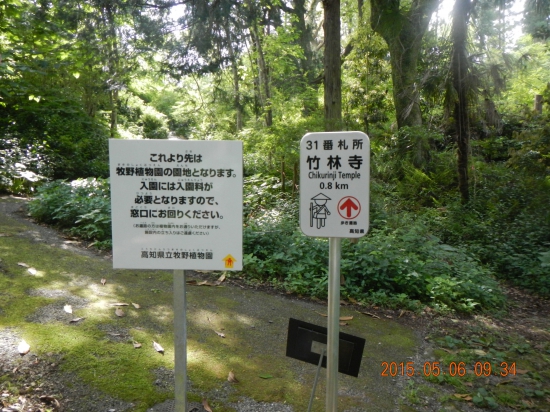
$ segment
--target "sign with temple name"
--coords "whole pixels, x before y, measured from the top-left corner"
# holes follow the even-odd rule
[[[243,149],[242,142],[234,141],[139,140],[109,139],[113,250],[113,268],[145,269],[242,270],[242,221]]]
[[[320,132],[307,134],[301,139],[300,150],[300,228],[306,236],[320,237],[358,238],[363,236],[368,232],[369,224],[370,146],[369,136],[361,132]]]

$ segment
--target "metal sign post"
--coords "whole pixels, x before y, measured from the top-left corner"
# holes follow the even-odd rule
[[[175,399],[174,412],[187,412],[187,335],[186,312],[185,270],[174,270],[173,277],[174,313],[174,330],[175,374]]]
[[[340,283],[341,238],[329,238],[329,268],[328,299],[328,315],[327,354],[327,377],[326,412],[337,412],[338,398],[338,366],[339,344]]]
[[[328,326],[327,347],[327,379],[326,412],[337,412],[338,390],[339,320],[341,238],[358,238],[367,234],[369,223],[370,142],[368,136],[361,132],[322,132],[306,134],[302,139],[300,145],[300,228],[306,236],[329,238]]]

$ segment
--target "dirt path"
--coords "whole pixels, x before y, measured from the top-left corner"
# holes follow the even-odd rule
[[[173,391],[172,274],[158,271],[113,270],[107,254],[96,253],[74,239],[65,239],[53,230],[33,223],[26,217],[23,200],[2,198],[0,207],[0,411],[37,411],[58,410],[79,412],[116,411],[158,412],[169,411]],[[341,316],[353,317],[341,330],[367,340],[358,378],[339,375],[339,403],[341,411],[477,411],[490,406],[493,398],[502,412],[522,407],[549,411],[550,332],[547,313],[540,310],[544,302],[516,292],[511,295],[515,315],[497,319],[478,316],[461,319],[436,317],[428,312],[416,314],[342,305]],[[288,320],[294,318],[326,327],[325,305],[267,290],[261,290],[241,279],[230,277],[219,286],[198,285],[205,280],[212,284],[220,274],[194,273],[188,288],[188,353],[191,407],[203,412],[202,399],[206,399],[213,411],[264,412],[306,411],[316,366],[285,357]],[[496,375],[476,377],[473,372],[476,363],[496,362],[501,359],[510,363],[517,358],[520,372],[508,377]],[[319,384],[314,411],[324,411],[324,372]],[[463,362],[468,374],[451,379],[450,364]],[[23,338],[31,346],[30,353],[20,357],[17,347]],[[447,374],[426,378],[436,361]],[[164,357],[153,348],[153,340],[164,348]],[[228,383],[228,372],[233,372],[240,383]],[[415,374],[409,378],[407,366],[415,368]],[[116,308],[124,310],[124,317],[116,316]],[[387,376],[382,376],[385,361],[388,365]],[[122,302],[129,306],[112,306]]]

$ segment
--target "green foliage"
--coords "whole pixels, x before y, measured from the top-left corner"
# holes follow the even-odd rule
[[[479,187],[473,200],[466,206],[450,204],[442,220],[434,222],[434,226],[440,225],[441,235],[445,241],[454,244],[463,244],[476,254],[483,262],[493,267],[496,276],[517,285],[534,290],[543,295],[550,295],[550,268],[544,265],[546,253],[550,250],[550,218],[547,212],[547,207],[550,202],[550,186],[545,178],[528,177],[517,170],[511,170],[501,165],[494,165],[488,169],[480,165]]]
[[[528,0],[526,2],[524,20],[523,20],[525,32],[530,34],[535,38],[543,40],[550,38],[549,18],[550,12],[550,2],[544,1]]]
[[[388,125],[389,121],[395,117],[394,108],[390,98],[392,91],[390,63],[387,59],[387,46],[379,35],[373,32],[369,24],[359,26],[353,37],[354,48],[344,62],[342,92],[344,121],[349,130],[365,130],[369,133],[379,130]]]
[[[416,209],[422,206],[439,206],[444,202],[448,192],[456,187],[456,157],[452,150],[447,148],[448,144],[448,138],[439,133],[423,127],[403,127],[396,133],[374,142],[374,156],[372,162],[372,173],[373,177],[392,184],[402,206],[409,204],[411,208]]]
[[[71,234],[85,239],[99,241],[101,246],[109,247],[111,243],[111,217],[109,183],[108,179],[93,178],[75,180],[69,183],[65,181],[55,181],[45,184],[39,188],[36,196],[29,204],[29,212],[36,220],[55,225],[66,230]]]
[[[146,92],[139,89],[135,91],[138,95],[128,92],[121,93],[121,101],[125,101],[119,105],[119,118],[120,126],[119,133],[123,138],[134,139],[167,139],[170,133],[168,125],[168,116],[158,111],[152,106],[147,104],[146,101],[151,102],[151,99],[156,99],[157,95],[153,92]]]
[[[481,407],[487,407],[493,409],[498,408],[499,406],[495,399],[495,397],[491,394],[484,388],[479,388],[476,392],[472,399],[475,405]]]
[[[47,156],[46,157],[47,149],[43,146],[36,146],[30,145],[22,148],[19,141],[15,139],[0,140],[0,192],[5,192],[17,194],[29,194],[33,193],[38,185],[44,180],[45,176],[51,173]]]
[[[443,310],[455,309],[460,311],[469,312],[477,307],[486,308],[496,308],[504,302],[497,283],[492,279],[491,272],[484,268],[466,249],[452,246],[443,243],[429,232],[428,228],[420,220],[404,215],[398,228],[373,229],[370,234],[355,245],[346,246],[343,252],[342,271],[346,277],[348,290],[359,293],[385,291],[392,295],[406,294],[409,298],[430,304],[434,307]]]
[[[550,51],[546,43],[536,42],[529,36],[523,36],[512,50],[510,54],[509,59],[515,63],[509,71],[506,90],[502,94],[501,98],[498,99],[498,109],[508,117],[515,115],[521,115],[532,110],[534,94],[542,94],[547,86],[547,80],[545,75],[550,69]]]
[[[511,168],[522,171],[528,176],[532,176],[537,178],[550,176],[550,114],[534,116],[529,123],[528,127],[524,127],[521,131],[514,132],[512,137],[513,147],[509,150],[510,158],[507,163]]]
[[[470,312],[479,308],[487,309],[500,307],[504,301],[497,282],[492,279],[491,272],[485,268],[464,248],[450,246],[431,234],[425,224],[419,219],[403,214],[397,227],[386,226],[379,229],[372,229],[368,236],[353,244],[344,239],[342,249],[341,270],[346,279],[346,285],[342,293],[357,300],[382,302],[391,305],[413,301],[420,301],[442,311],[455,310],[463,312]],[[245,255],[244,270],[247,276],[281,285],[296,293],[325,297],[327,292],[328,256],[328,242],[324,239],[317,239],[304,236],[298,229],[297,208],[296,200],[276,198],[273,193],[273,187],[257,178],[248,180],[245,192],[245,210],[244,251]]]
[[[285,172],[288,177],[287,182],[291,180],[293,165],[299,162],[299,144],[302,137],[310,130],[317,130],[321,128],[323,119],[315,117],[303,118],[300,114],[299,108],[296,108],[295,115],[289,115],[287,118],[268,129],[262,129],[258,127],[251,126],[244,129],[238,134],[239,139],[243,141],[244,145],[244,162],[245,170],[247,174],[280,175],[280,169],[281,161],[285,161],[286,168]]]

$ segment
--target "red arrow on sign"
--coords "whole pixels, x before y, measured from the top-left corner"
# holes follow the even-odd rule
[[[353,219],[359,215],[361,208],[360,202],[352,196],[349,196],[342,198],[338,204],[338,214],[345,219]]]
[[[358,206],[349,198],[340,206],[340,210],[342,210],[347,209],[347,210],[346,214],[348,218],[351,217],[352,211],[353,210],[358,210]]]

